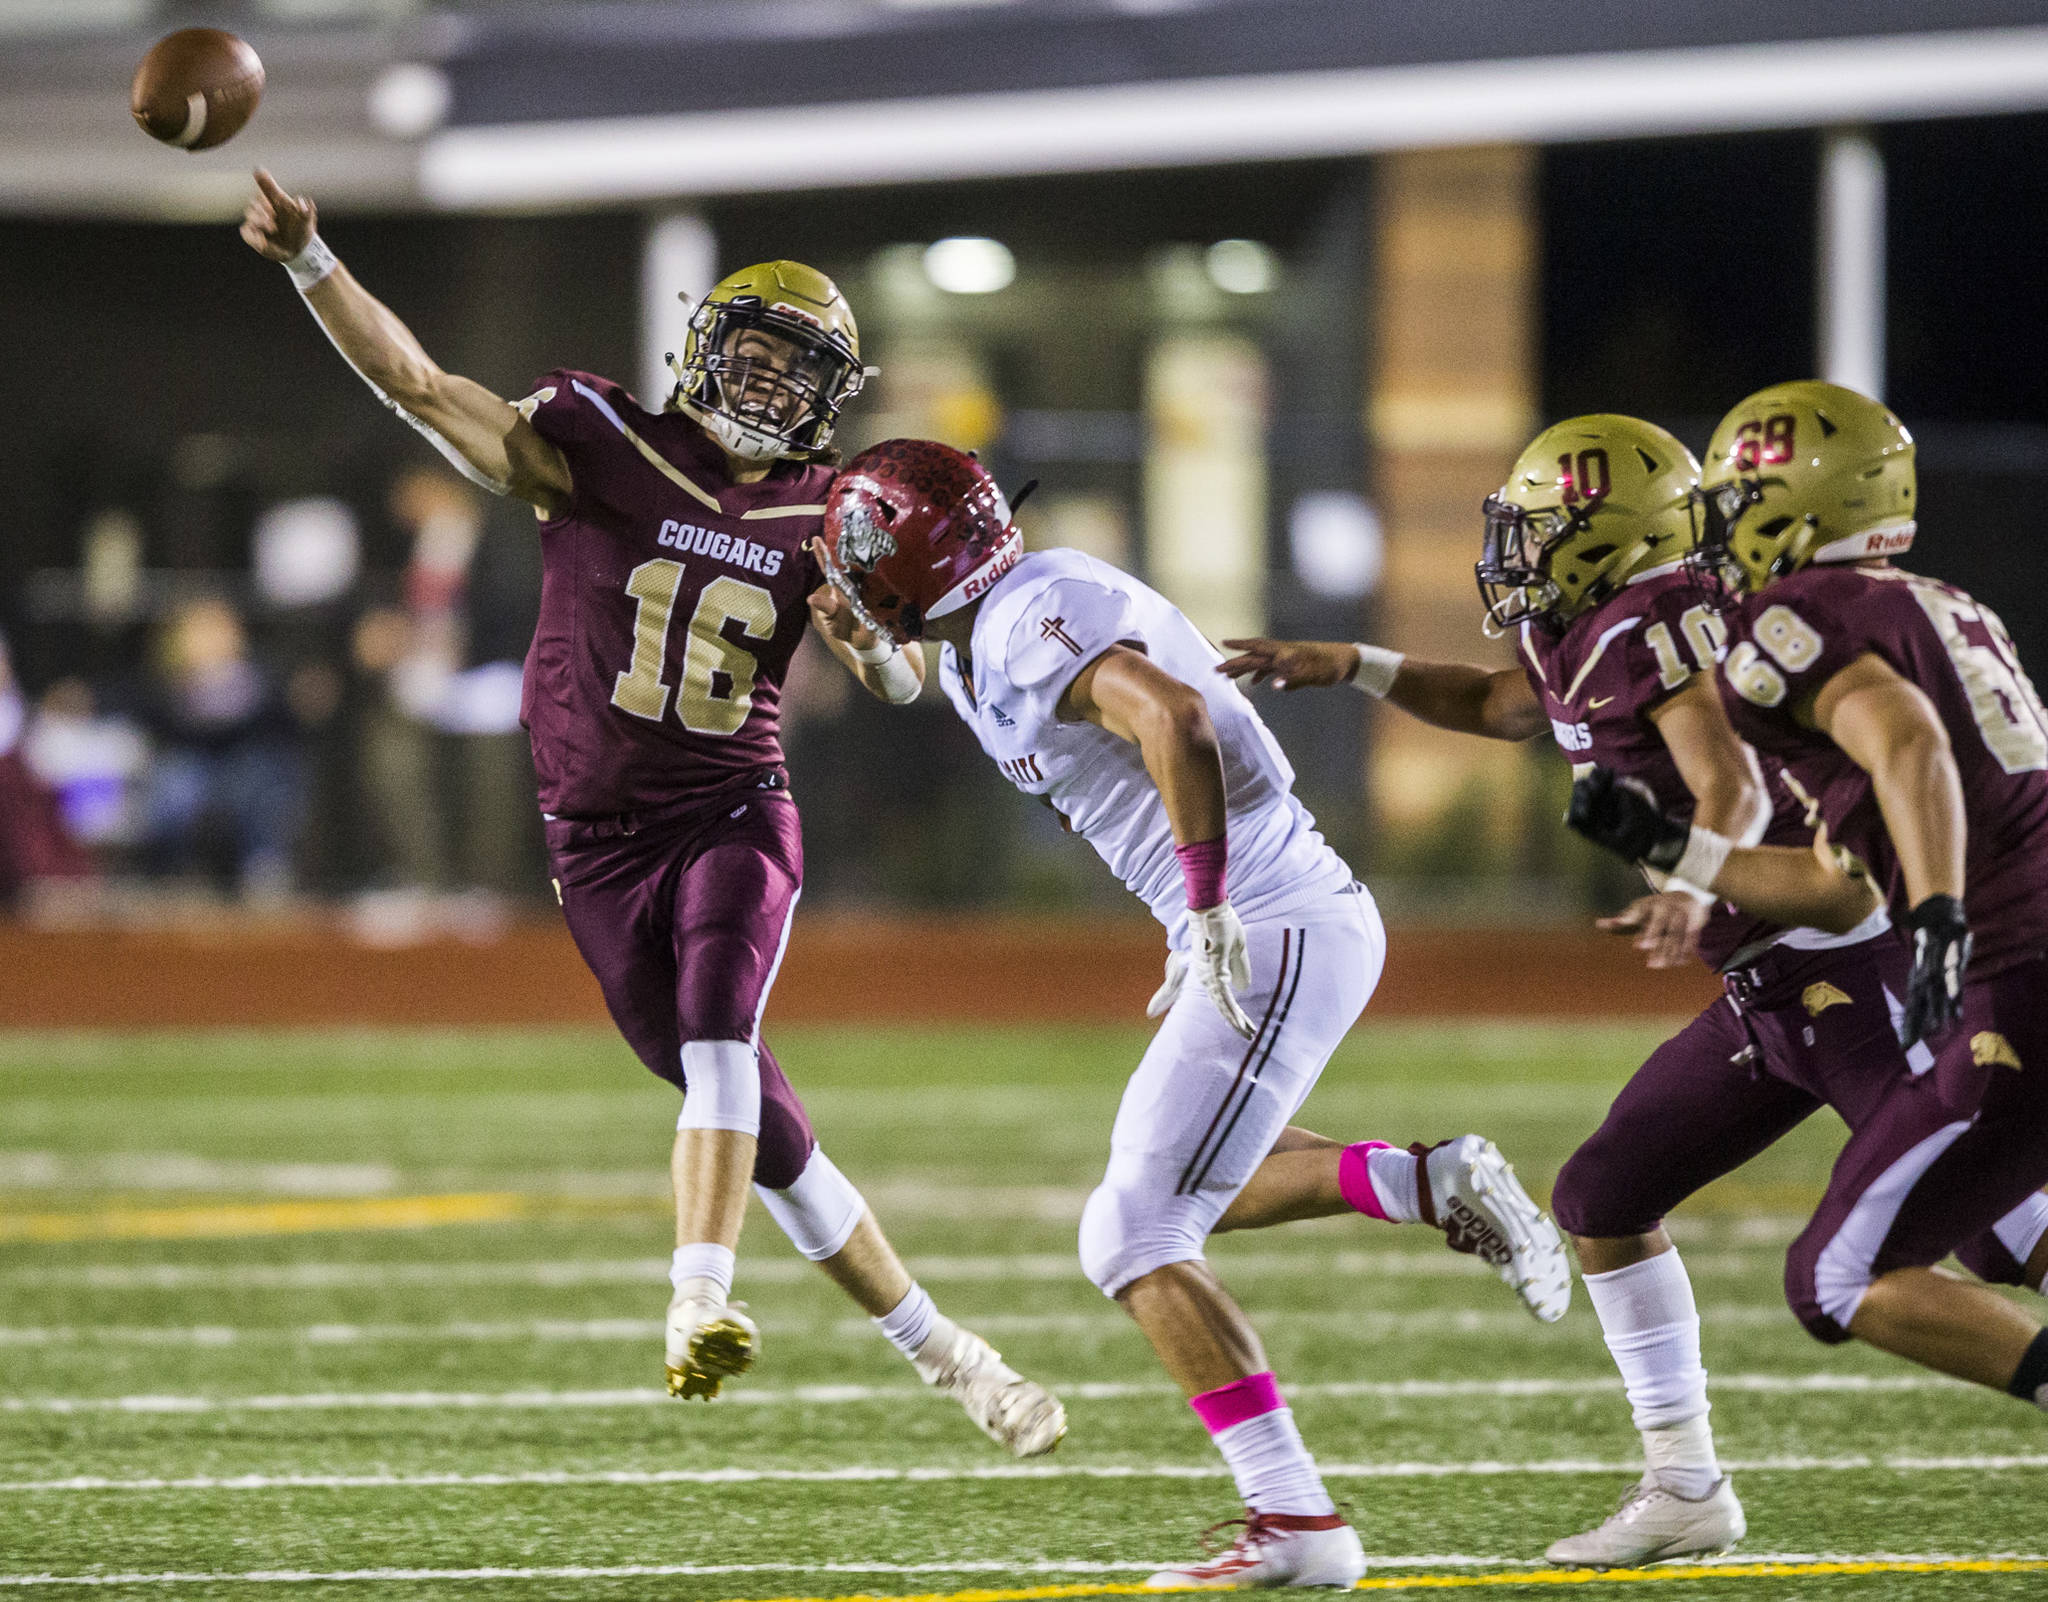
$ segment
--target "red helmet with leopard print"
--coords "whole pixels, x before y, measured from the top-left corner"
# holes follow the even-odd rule
[[[921,638],[927,619],[943,616],[984,595],[1022,556],[1022,541],[1009,503],[991,475],[973,456],[933,440],[891,439],[862,452],[842,468],[827,496],[823,523],[827,579],[848,596],[862,624],[899,643]]]

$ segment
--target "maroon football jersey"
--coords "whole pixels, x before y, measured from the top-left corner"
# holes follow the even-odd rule
[[[538,431],[564,453],[574,482],[570,504],[542,526],[543,578],[538,625],[525,664],[522,718],[530,733],[543,811],[567,818],[635,812],[757,777],[782,762],[778,702],[786,669],[807,625],[806,597],[821,577],[804,544],[819,532],[831,468],[782,462],[756,484],[734,485],[722,454],[695,422],[680,412],[646,413],[621,386],[588,374],[558,369],[521,405]]]
[[[1818,689],[1858,657],[1874,653],[1929,697],[1947,729],[1961,781],[1968,833],[1965,906],[1975,940],[1971,974],[1982,977],[2048,946],[2048,718],[2002,623],[1992,611],[1953,587],[1891,566],[1809,566],[1743,599],[1723,672],[1723,699],[1744,738],[1785,763],[1793,780],[1815,797],[1835,839],[1870,863],[1900,912],[1907,899],[1898,864],[1866,776],[1837,747],[1802,722]]]
[[[1647,784],[1666,813],[1689,819],[1694,798],[1649,714],[1701,671],[1711,671],[1725,644],[1727,629],[1697,580],[1678,570],[1642,576],[1553,635],[1525,623],[1521,635],[1523,667],[1549,715],[1556,740],[1575,768],[1596,763]],[[1719,970],[1739,951],[1775,937],[1782,928],[1722,902],[1713,907],[1700,939],[1701,958]],[[1772,762],[1767,764],[1773,814],[1764,840],[1772,844],[1809,845],[1812,838]]]

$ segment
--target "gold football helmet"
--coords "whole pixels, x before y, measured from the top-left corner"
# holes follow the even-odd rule
[[[1836,562],[1891,555],[1909,548],[1914,537],[1917,490],[1914,441],[1900,420],[1880,403],[1845,387],[1814,379],[1774,385],[1750,396],[1728,413],[1712,434],[1702,479],[1706,509],[1701,558],[1724,568],[1734,584],[1753,590],[1813,562]]]
[[[681,361],[668,357],[678,382],[668,404],[692,415],[728,452],[751,461],[809,457],[826,450],[842,406],[859,392],[870,370],[861,366],[857,325],[848,303],[830,277],[802,264],[784,259],[744,268],[719,282],[692,313]]]
[[[1476,571],[1489,632],[1501,632],[1527,620],[1555,629],[1597,604],[1638,571],[1684,558],[1695,546],[1699,465],[1674,435],[1646,421],[1614,414],[1596,414],[1565,420],[1538,435],[1515,462],[1507,484],[1484,503],[1485,543]]]

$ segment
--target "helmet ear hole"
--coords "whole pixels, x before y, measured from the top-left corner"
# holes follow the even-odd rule
[[[1783,532],[1793,524],[1793,518],[1783,515],[1766,520],[1759,525],[1757,531],[1760,536],[1773,537]]]

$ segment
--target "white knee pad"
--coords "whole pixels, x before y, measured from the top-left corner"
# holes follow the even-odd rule
[[[760,1131],[761,1092],[757,1050],[749,1041],[688,1041],[680,1050],[686,1089],[677,1129],[705,1129],[733,1131],[758,1136]]]
[[[834,1256],[844,1247],[865,1212],[865,1199],[819,1147],[814,1146],[804,1169],[793,1184],[779,1191],[756,1185],[755,1190],[772,1217],[804,1257],[816,1263]]]
[[[1113,1158],[1107,1174],[1085,1204],[1079,1230],[1079,1256],[1085,1275],[1110,1298],[1145,1275],[1172,1263],[1204,1260],[1203,1245],[1220,1211],[1215,1197],[1205,1194],[1175,1195],[1171,1176],[1154,1174],[1144,1165]]]

